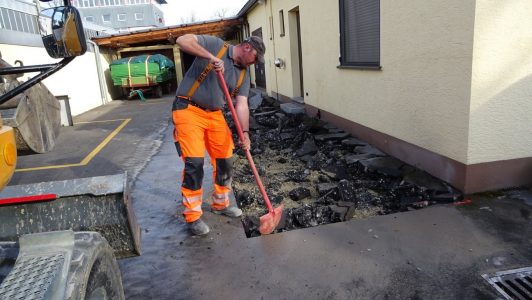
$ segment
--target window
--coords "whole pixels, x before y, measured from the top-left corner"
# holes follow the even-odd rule
[[[89,22],[94,22],[94,17],[92,16],[87,16],[86,15],[85,20]]]
[[[280,35],[281,37],[285,36],[285,32],[284,19],[284,14],[283,10],[280,10],[279,13],[280,29]]]
[[[126,14],[121,13],[117,15],[118,21],[126,21]]]
[[[340,64],[342,66],[380,68],[380,0],[340,0],[340,47],[341,51]]]
[[[143,20],[144,16],[143,13],[135,13],[135,20]]]
[[[111,15],[109,14],[105,14],[101,16],[103,17],[102,18],[103,22],[111,22]]]

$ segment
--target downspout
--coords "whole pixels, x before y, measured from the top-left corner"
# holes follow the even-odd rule
[[[100,53],[98,45],[94,42],[88,39],[87,42],[91,44],[93,46],[94,50],[96,63],[98,79],[99,83],[101,96],[103,105],[107,104],[109,101],[107,97],[107,93],[105,89],[106,85],[105,81],[103,77],[103,71],[101,65]]]
[[[275,61],[276,57],[275,37],[274,28],[273,14],[272,1],[274,0],[270,0],[265,3],[265,6],[268,2],[269,4],[270,11],[270,15],[268,18],[268,24],[270,28],[270,31],[273,48],[273,58]],[[276,87],[276,99],[279,103],[279,93],[278,80],[278,76],[277,72],[278,72],[276,65],[274,68],[275,72],[274,72]]]
[[[39,17],[41,10],[41,8],[39,0],[34,0],[34,4],[36,5],[37,13],[37,17]]]

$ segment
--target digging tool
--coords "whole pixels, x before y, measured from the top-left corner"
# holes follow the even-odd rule
[[[269,234],[273,232],[279,223],[281,218],[284,205],[282,204],[275,208],[274,209],[269,199],[254,163],[254,162],[249,149],[245,149],[245,153],[255,178],[257,184],[264,201],[265,202],[269,212],[267,214],[260,217],[260,221],[259,232],[262,234]],[[225,81],[221,71],[216,71],[219,81],[225,96],[226,100],[231,112],[232,118],[235,124],[239,138],[242,142],[244,139],[244,135],[233,104]]]

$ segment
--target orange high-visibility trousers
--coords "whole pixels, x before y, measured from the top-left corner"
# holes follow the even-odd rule
[[[229,193],[231,188],[232,170],[232,157],[234,146],[230,130],[224,118],[222,110],[214,111],[207,111],[189,104],[184,100],[177,99],[174,105],[172,116],[174,127],[174,140],[177,149],[185,164],[181,191],[185,209],[183,213],[186,222],[193,222],[201,217],[203,167],[205,150],[209,153],[213,168],[214,190],[212,197],[212,209],[221,210],[229,206]]]

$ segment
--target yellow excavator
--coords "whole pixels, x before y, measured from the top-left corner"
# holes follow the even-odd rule
[[[56,98],[40,82],[86,52],[87,46],[79,12],[71,5],[69,0],[64,0],[64,6],[47,9],[41,12],[39,23],[44,47],[52,58],[63,58],[60,62],[53,64],[13,67],[0,58],[0,289],[0,299],[125,299],[116,258],[140,255],[140,229],[136,221],[129,198],[129,187],[126,174],[121,174],[19,185],[7,185],[15,172],[17,160],[17,150],[28,150],[37,153],[52,151],[60,126],[60,106]],[[17,78],[32,71],[39,74],[23,82],[19,82]]]
[[[12,176],[14,172],[16,165],[17,155],[15,143],[15,138],[13,128],[4,125],[0,116],[0,148],[1,146],[0,155],[0,190],[8,183]]]

